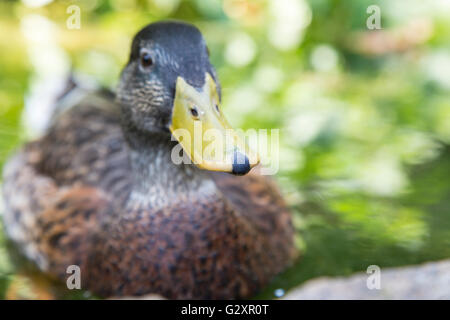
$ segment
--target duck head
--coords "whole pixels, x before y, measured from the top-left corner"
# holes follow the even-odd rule
[[[179,143],[192,162],[202,169],[227,172],[239,175],[248,173],[250,169],[259,163],[259,158],[235,132],[225,118],[221,110],[221,88],[215,71],[209,60],[209,53],[205,42],[199,30],[194,26],[179,22],[157,22],[144,27],[133,39],[129,61],[122,73],[116,96],[121,104],[124,121],[126,126],[141,134],[150,134],[166,133],[170,141],[170,133]]]

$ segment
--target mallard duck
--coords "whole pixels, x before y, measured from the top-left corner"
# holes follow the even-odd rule
[[[129,60],[123,71],[115,94],[106,91],[90,92],[70,108],[58,114],[45,134],[38,139],[27,144],[10,159],[4,168],[5,229],[7,235],[27,258],[46,274],[66,281],[68,265],[80,266],[82,287],[103,297],[134,296],[156,293],[168,298],[245,298],[254,294],[291,263],[296,254],[290,213],[275,184],[267,177],[257,173],[259,158],[230,128],[220,108],[221,98],[220,84],[215,71],[209,60],[208,50],[200,31],[190,24],[172,21],[149,24],[136,34],[132,42]],[[198,124],[231,138],[228,143],[218,147],[218,151],[202,156],[206,148],[182,137],[184,133],[194,133]],[[191,162],[173,163],[173,153],[180,146]]]

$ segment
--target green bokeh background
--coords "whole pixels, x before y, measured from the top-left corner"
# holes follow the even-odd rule
[[[304,0],[142,0],[0,1],[0,166],[14,149],[32,136],[33,129],[22,120],[25,102],[34,84],[46,75],[45,58],[36,54],[44,44],[27,34],[26,21],[40,19],[52,25],[54,45],[67,55],[74,73],[87,75],[104,86],[113,88],[126,61],[132,35],[149,22],[170,18],[191,22],[200,28],[206,39],[223,87],[223,108],[232,125],[242,128],[280,129],[278,181],[293,211],[298,245],[304,253],[298,263],[275,279],[258,297],[273,298],[276,289],[287,290],[313,277],[345,275],[364,270],[374,263],[382,268],[450,258],[450,18],[449,1]],[[0,230],[0,299],[5,298],[8,286],[16,276],[16,268],[10,263]],[[377,4],[381,11],[381,30],[367,30],[368,6]],[[69,5],[77,5],[81,11],[81,29],[66,28]],[[24,291],[23,297],[33,297],[31,293]]]

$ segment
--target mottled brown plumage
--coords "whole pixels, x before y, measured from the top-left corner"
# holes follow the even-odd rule
[[[170,141],[170,134],[163,130],[142,130],[141,124],[134,126],[129,117],[123,115],[124,106],[132,102],[132,97],[115,101],[110,94],[91,93],[75,106],[60,115],[42,138],[28,144],[9,160],[4,169],[5,226],[8,235],[27,258],[35,262],[41,270],[63,280],[67,277],[66,268],[73,264],[81,266],[82,287],[103,296],[136,296],[151,293],[157,293],[169,298],[241,298],[251,296],[291,262],[296,253],[293,244],[293,230],[290,214],[276,187],[270,179],[253,172],[241,177],[223,173],[212,173],[187,164],[176,165],[171,162],[170,153],[175,142]],[[159,121],[159,114],[151,126]],[[158,104],[147,106],[154,109]]]

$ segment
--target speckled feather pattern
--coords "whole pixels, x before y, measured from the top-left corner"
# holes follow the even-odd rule
[[[206,71],[213,76],[220,91],[215,72],[208,59],[206,46],[198,28],[181,23],[165,22],[149,25],[140,31],[133,41],[130,59],[122,74],[116,97],[104,91],[88,94],[75,105],[58,113],[45,136],[27,144],[8,161],[3,170],[3,194],[6,208],[4,219],[7,235],[25,256],[47,274],[65,280],[67,267],[74,264],[80,266],[82,287],[102,296],[138,296],[155,292],[169,298],[245,298],[253,295],[294,260],[296,254],[291,216],[276,186],[269,178],[253,172],[241,177],[205,171],[188,164],[175,165],[170,158],[174,144],[167,128],[171,116],[176,78],[180,76],[193,86],[200,88]],[[149,72],[139,66],[139,56],[143,46],[158,60]]]
[[[251,296],[291,262],[295,254],[290,214],[273,183],[267,178],[254,173],[238,178],[229,174],[207,173],[195,185],[198,192],[186,193],[172,185],[157,193],[158,177],[154,178],[154,194],[146,197],[141,187],[133,186],[130,158],[131,152],[124,140],[113,104],[97,97],[97,105],[84,104],[72,109],[61,117],[43,138],[29,144],[9,161],[4,171],[4,196],[6,204],[5,222],[7,233],[18,245],[26,256],[37,264],[44,271],[65,280],[67,266],[73,264],[82,266],[82,286],[104,296],[139,295],[156,292],[170,298],[238,298]],[[111,104],[110,108],[98,108],[99,103]],[[153,181],[147,181],[143,188],[150,188]],[[172,172],[175,182],[178,175]],[[160,182],[170,179],[167,175]]]

